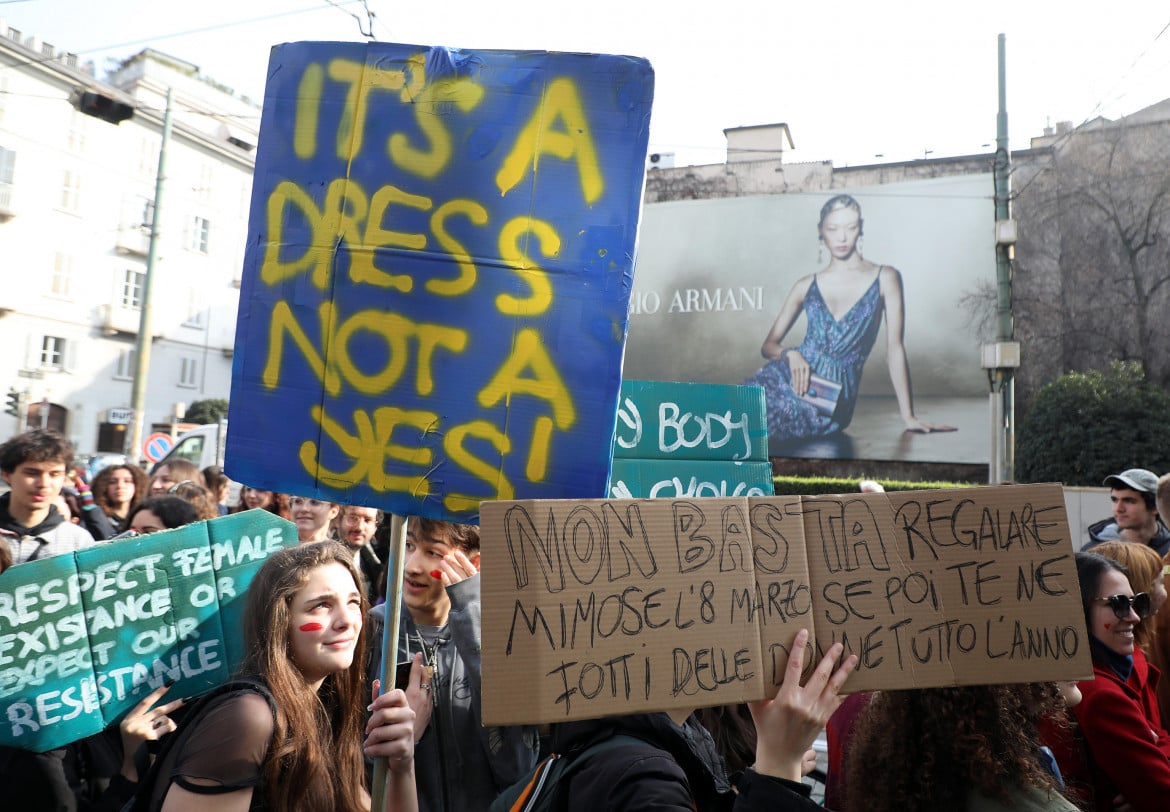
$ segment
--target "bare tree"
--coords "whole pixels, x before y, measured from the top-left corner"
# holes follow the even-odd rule
[[[1170,257],[1170,121],[1124,121],[1087,124],[1056,141],[1051,151],[1030,151],[1013,169],[1014,215],[1020,222],[1020,241],[1016,247],[1013,294],[1018,339],[1024,344],[1023,366],[1017,379],[1019,403],[1024,409],[1041,386],[1067,372],[1106,368],[1115,360],[1137,361],[1149,380],[1165,388],[1170,384],[1170,358],[1164,349],[1170,344]]]
[[[1150,379],[1164,387],[1170,383],[1170,369],[1164,353],[1167,338],[1166,295],[1170,272],[1170,123],[1128,125],[1121,121],[1075,135],[1057,155],[1059,205],[1063,213],[1061,268],[1067,290],[1065,300],[1079,312],[1072,334],[1080,369],[1086,361],[1095,369],[1112,360],[1137,360]]]

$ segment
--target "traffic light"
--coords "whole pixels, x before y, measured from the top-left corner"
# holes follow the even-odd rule
[[[20,418],[21,398],[21,394],[15,388],[10,387],[7,397],[5,412],[9,415],[16,418]]]
[[[132,117],[135,109],[132,105],[121,102],[109,96],[99,93],[89,91],[80,93],[77,99],[77,109],[81,112],[101,119],[116,125]]]

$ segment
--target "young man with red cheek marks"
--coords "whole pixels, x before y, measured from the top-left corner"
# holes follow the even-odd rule
[[[415,713],[415,766],[420,812],[485,809],[500,792],[531,770],[537,759],[538,737],[534,727],[483,727],[481,723],[481,618],[478,527],[410,517],[403,563],[402,612],[397,663],[406,664],[419,657],[428,671],[420,692],[407,691]],[[372,677],[376,676],[382,660],[381,641],[385,615],[385,604],[371,610]]]

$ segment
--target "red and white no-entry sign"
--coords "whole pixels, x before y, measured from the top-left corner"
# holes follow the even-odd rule
[[[171,438],[168,434],[160,433],[153,433],[147,437],[143,443],[142,450],[143,457],[151,463],[155,463],[162,459],[170,450],[173,446],[173,442]]]

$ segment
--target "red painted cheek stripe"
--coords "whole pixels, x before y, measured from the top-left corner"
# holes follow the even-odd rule
[[[1107,630],[1111,630],[1113,624],[1109,623],[1105,623],[1103,627]]]
[[[313,632],[323,630],[323,625],[315,622],[310,622],[300,626],[299,630],[303,632]]]
[[[431,577],[437,580],[441,580],[442,575],[441,571],[436,569],[430,572]]]

